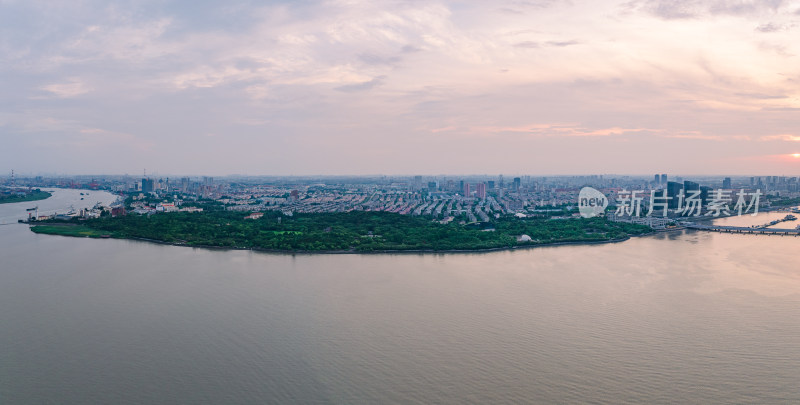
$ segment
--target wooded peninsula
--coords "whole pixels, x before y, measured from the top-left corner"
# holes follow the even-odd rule
[[[296,213],[290,216],[277,211],[267,211],[258,219],[245,218],[241,212],[221,211],[199,212],[172,212],[149,215],[105,216],[93,219],[61,221],[52,220],[31,226],[32,231],[39,233],[81,237],[139,239],[178,245],[297,252],[377,252],[400,251],[461,251],[486,250],[561,243],[593,243],[623,240],[631,236],[648,233],[653,230],[646,226],[627,223],[611,222],[604,218],[520,218],[513,216],[505,216],[486,222],[464,224],[452,222],[444,224],[423,217],[384,212],[355,211],[338,213]]]

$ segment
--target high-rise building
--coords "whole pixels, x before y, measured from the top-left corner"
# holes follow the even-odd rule
[[[661,182],[660,179],[661,178],[659,174],[655,174],[654,177],[654,183],[658,185]]]
[[[413,187],[414,190],[421,190],[422,186],[422,176],[418,175],[416,176],[414,176]]]
[[[142,181],[142,187],[141,191],[144,193],[149,193],[154,191],[154,181],[153,179],[143,178]]]
[[[465,183],[464,182],[462,191],[464,197],[470,197],[470,187],[469,183]]]
[[[487,188],[490,190],[494,190],[495,188],[495,182],[496,181],[491,180],[487,181]]]
[[[668,178],[667,174],[661,174],[660,184],[665,185],[668,183]]]
[[[439,187],[438,186],[438,182],[434,181],[432,182],[428,182],[428,190],[431,191],[437,191]]]
[[[725,177],[722,183],[722,189],[724,189],[728,190],[732,188],[732,181],[730,177]]]
[[[476,196],[480,199],[485,199],[486,197],[486,184],[482,182],[478,182],[480,183],[477,183],[476,192]]]
[[[701,193],[700,196],[703,205],[706,205],[711,197],[712,197],[713,189],[710,187],[704,186],[700,186]]]
[[[682,184],[678,182],[667,182],[667,195],[669,199],[668,202],[668,208],[672,209],[676,209],[678,206],[678,196],[683,188]]]
[[[684,188],[684,193],[687,199],[692,196],[696,194],[696,192],[700,191],[700,197],[702,200],[702,191],[701,187],[698,183],[686,180],[683,184]]]
[[[521,186],[521,178],[519,177],[515,177],[513,180],[513,190],[515,191],[519,191]]]

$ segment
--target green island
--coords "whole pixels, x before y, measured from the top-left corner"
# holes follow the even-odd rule
[[[22,195],[11,193],[0,193],[0,204],[25,202],[43,200],[52,196],[52,194],[48,192],[35,189]]]
[[[791,198],[787,198],[783,197],[785,198],[776,198],[772,200],[771,201],[771,205],[775,207],[780,207],[795,206],[800,205],[800,199],[799,197]]]
[[[220,210],[194,213],[186,212],[173,212],[150,215],[104,216],[92,219],[60,221],[50,220],[30,227],[36,233],[82,237],[136,239],[179,245],[298,252],[378,252],[401,251],[468,251],[498,249],[561,243],[594,243],[624,240],[631,236],[649,233],[653,229],[642,225],[612,222],[604,218],[519,218],[512,216],[504,216],[490,222],[463,224],[452,222],[444,224],[422,217],[385,212],[299,213],[289,216],[276,211],[268,211],[259,219],[245,219],[243,213]],[[521,235],[528,235],[531,240],[518,240]]]

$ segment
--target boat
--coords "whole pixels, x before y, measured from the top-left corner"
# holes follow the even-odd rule
[[[26,211],[34,211],[38,209],[38,205],[37,207],[34,207],[26,209]]]

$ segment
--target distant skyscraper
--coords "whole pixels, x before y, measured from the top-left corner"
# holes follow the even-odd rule
[[[677,197],[680,193],[683,187],[681,183],[677,182],[668,182],[666,187],[667,191],[667,194],[670,199],[668,201],[668,208],[672,209],[676,209],[678,206],[678,199]]]
[[[730,177],[726,177],[723,181],[722,184],[722,188],[728,190],[732,188],[732,181]]]
[[[661,174],[660,182],[662,185],[666,185],[668,182],[668,178],[667,174]]]
[[[470,187],[469,183],[464,183],[463,186],[463,196],[466,197],[470,197]]]
[[[490,190],[494,190],[495,186],[495,181],[490,180],[490,181],[487,182],[487,188]]]
[[[142,181],[142,190],[140,190],[144,193],[149,193],[154,191],[154,181],[153,179],[143,178]]]
[[[486,197],[486,184],[482,182],[481,182],[477,184],[476,192],[476,196],[480,199],[485,199]]]
[[[700,186],[701,193],[700,196],[703,205],[707,204],[709,200],[710,197],[712,196],[713,190],[711,187],[704,186]]]
[[[438,186],[438,182],[432,181],[434,182],[428,182],[428,190],[431,191],[437,191],[439,187]]]
[[[684,188],[684,193],[687,199],[693,195],[695,195],[698,190],[700,193],[699,197],[702,199],[703,195],[703,191],[699,183],[694,182],[686,180],[683,184]]]
[[[417,175],[417,176],[414,177],[413,188],[415,190],[420,190],[422,187],[422,176]]]
[[[656,184],[660,184],[660,176],[659,174],[655,174],[654,177],[654,183]]]
[[[514,191],[519,191],[519,190],[521,186],[521,178],[519,177],[515,177],[513,180],[513,187]]]

